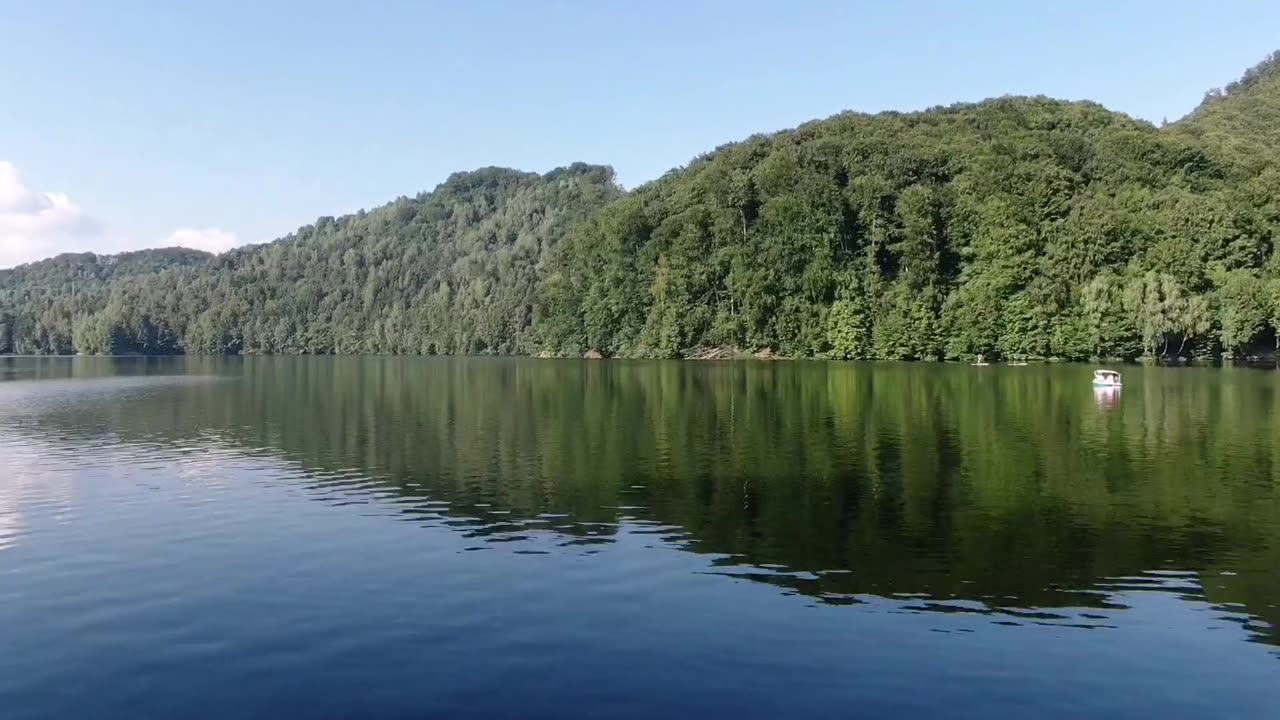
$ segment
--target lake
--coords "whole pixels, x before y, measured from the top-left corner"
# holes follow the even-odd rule
[[[803,362],[646,362],[466,358],[0,358],[0,705],[6,718],[430,717],[1263,717],[1280,708],[1280,372],[1243,369],[1127,368],[1121,392],[1093,391],[1088,366],[987,367]]]

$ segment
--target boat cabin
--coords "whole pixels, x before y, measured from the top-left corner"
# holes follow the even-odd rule
[[[1093,378],[1093,383],[1095,386],[1108,387],[1117,387],[1121,385],[1121,373],[1111,370],[1099,369],[1094,371]]]

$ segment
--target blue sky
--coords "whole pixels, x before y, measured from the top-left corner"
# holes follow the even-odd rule
[[[0,267],[62,250],[110,251],[178,241],[214,249],[272,239],[322,215],[339,214],[431,188],[454,171],[494,164],[541,171],[579,160],[614,165],[623,184],[633,187],[722,143],[842,111],[908,110],[1005,94],[1038,94],[1094,101],[1154,121],[1175,119],[1194,107],[1206,89],[1227,83],[1280,45],[1280,2],[1236,1],[906,2],[704,0],[633,2],[605,0],[427,2],[215,2],[44,0],[0,4]]]

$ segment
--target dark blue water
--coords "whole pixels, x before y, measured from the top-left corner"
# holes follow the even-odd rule
[[[1258,372],[1133,370],[1121,397],[1095,397],[1085,368],[951,368],[801,364],[578,363],[553,360],[314,359],[0,360],[0,711],[4,718],[403,717],[1271,717],[1280,706],[1280,662],[1274,625],[1280,600],[1277,378]]]

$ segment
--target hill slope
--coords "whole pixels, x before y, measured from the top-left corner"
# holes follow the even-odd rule
[[[434,191],[340,218],[325,217],[273,243],[243,248],[195,264],[173,264],[151,272],[111,278],[106,284],[72,285],[59,259],[17,269],[0,282],[1,347],[27,353],[189,352],[194,353],[407,353],[528,352],[534,288],[543,259],[569,226],[620,194],[609,168],[579,164],[543,175],[493,168],[454,175]],[[110,265],[112,258],[98,258],[98,265]]]
[[[908,359],[985,356],[1074,358],[1247,351],[1255,342],[1270,342],[1280,324],[1280,162],[1280,76],[1275,55],[1178,122],[1162,129],[1091,103],[1010,97],[913,113],[845,114],[719,148],[631,193],[622,193],[608,168],[578,164],[543,175],[493,168],[455,175],[432,192],[338,219],[324,218],[278,241],[217,256],[58,259],[0,274],[0,352],[354,353],[532,353],[678,357],[714,347],[818,357]]]
[[[1075,358],[1161,352],[1168,340],[1201,348],[1240,348],[1264,329],[1261,269],[1268,263],[1279,227],[1273,189],[1236,180],[1237,170],[1193,137],[1156,128],[1089,103],[1068,103],[1039,98],[1006,98],[909,114],[845,115],[719,149],[602,211],[573,236],[547,286],[546,342],[565,353],[589,347],[613,354],[673,356],[705,344],[772,349],[791,355],[902,359],[990,355]]]
[[[1204,102],[1174,126],[1206,141],[1245,169],[1255,172],[1274,165],[1280,148],[1280,50],[1248,71],[1238,80],[1222,88],[1207,92]]]
[[[127,284],[169,270],[207,266],[213,258],[209,253],[183,248],[169,248],[101,256],[90,253],[60,255],[50,259],[0,271],[0,352],[33,353],[68,353],[73,351],[72,319],[82,317],[102,307],[114,286]]]

